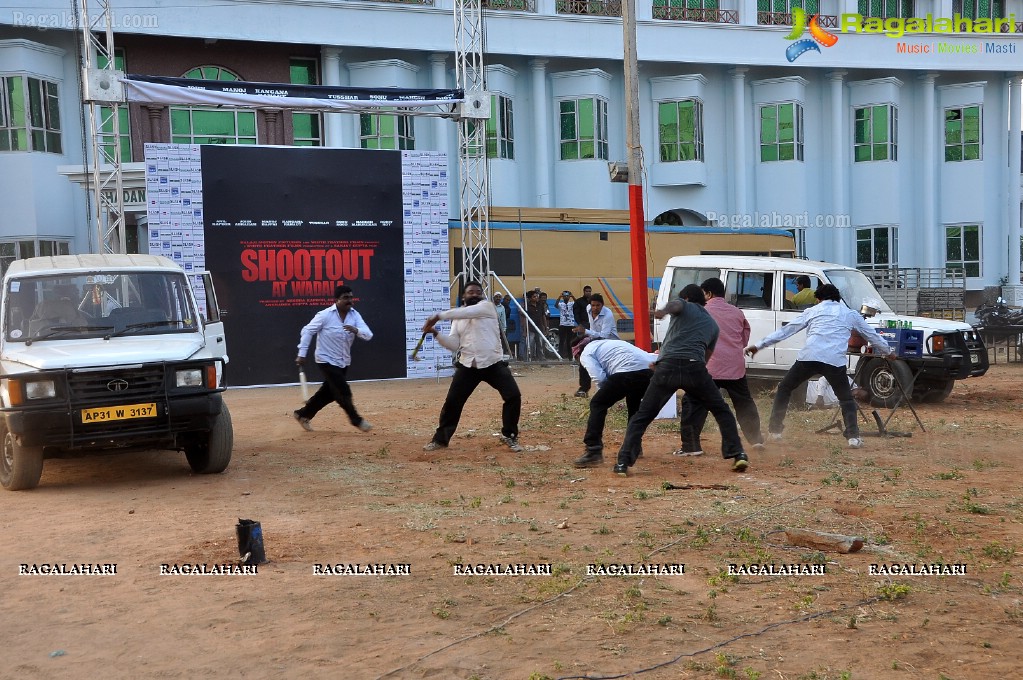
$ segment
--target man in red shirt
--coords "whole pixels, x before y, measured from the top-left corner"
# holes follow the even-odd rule
[[[707,361],[707,369],[717,386],[726,390],[731,400],[738,422],[745,437],[755,449],[762,449],[764,440],[758,410],[748,387],[744,350],[749,340],[751,328],[743,312],[725,301],[725,286],[719,278],[708,278],[701,285],[707,300],[706,310],[719,326],[719,337],[713,352]],[[682,447],[673,454],[681,456],[696,456],[704,454],[700,443],[700,436],[707,417],[707,410],[703,404],[684,395],[680,419]]]

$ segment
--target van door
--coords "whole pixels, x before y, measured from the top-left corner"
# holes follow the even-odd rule
[[[743,311],[751,327],[750,344],[757,342],[775,330],[776,326],[776,315],[773,304],[775,272],[742,270],[728,271],[725,279],[726,289],[726,301]],[[755,356],[748,359],[748,368],[776,368],[775,347],[769,347],[757,352]]]
[[[717,268],[696,268],[668,267],[665,271],[658,294],[656,308],[663,308],[670,300],[678,298],[679,293],[686,285],[693,284],[699,285],[708,278],[721,277],[721,271]],[[662,319],[655,321],[654,330],[654,343],[662,343],[672,317],[667,316]]]
[[[815,274],[785,272],[780,275],[783,284],[778,301],[777,318],[779,328],[790,323],[806,309],[816,304],[816,298],[811,295],[822,282]],[[799,352],[806,345],[806,331],[803,330],[775,345],[777,364],[787,368],[794,363]]]
[[[202,288],[203,300],[199,300],[204,320],[204,336],[206,340],[208,351],[215,357],[220,356],[226,358],[227,352],[224,327],[222,316],[226,313],[220,308],[210,272],[206,271],[202,273]]]

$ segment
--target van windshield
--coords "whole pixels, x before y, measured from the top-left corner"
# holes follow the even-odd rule
[[[853,269],[835,269],[824,272],[831,283],[837,287],[842,295],[843,301],[851,308],[858,311],[865,301],[874,301],[870,304],[882,312],[892,313],[892,309],[883,299],[872,283],[861,271]]]
[[[61,340],[114,335],[140,335],[193,332],[198,328],[197,316],[184,275],[171,272],[133,272],[129,273],[62,274],[9,280],[3,293],[4,325],[7,341],[23,342],[46,339]]]

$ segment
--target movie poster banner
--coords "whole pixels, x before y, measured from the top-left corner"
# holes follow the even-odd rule
[[[410,376],[407,339],[412,325],[423,323],[406,316],[407,231],[403,220],[407,212],[403,184],[414,184],[421,196],[423,180],[402,175],[411,168],[400,152],[349,149],[207,145],[184,148],[190,160],[198,148],[199,162],[169,177],[147,176],[147,183],[159,193],[150,202],[150,215],[171,217],[166,226],[151,217],[151,253],[168,255],[184,265],[185,249],[174,251],[174,215],[186,211],[174,205],[176,191],[160,190],[163,184],[186,182],[200,191],[189,196],[189,219],[202,219],[202,239],[196,239],[193,226],[190,255],[213,274],[224,318],[230,361],[228,368],[229,385],[293,384],[298,378],[294,361],[301,328],[320,310],[333,304],[334,287],[342,283],[353,287],[355,306],[375,335],[370,342],[355,341],[348,377],[353,380]],[[183,154],[178,145],[146,145],[147,168],[169,168],[182,165],[159,160]],[[442,295],[419,304],[437,309],[448,306],[446,286]],[[306,372],[311,381],[321,379],[309,351]],[[435,253],[438,234],[431,232],[426,252]],[[446,197],[446,181],[433,189]],[[447,254],[447,231],[442,236],[445,262]],[[164,233],[171,250],[162,253]]]

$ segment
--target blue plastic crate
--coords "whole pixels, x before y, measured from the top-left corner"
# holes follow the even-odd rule
[[[890,345],[899,357],[921,357],[923,353],[923,331],[914,329],[898,329],[878,328],[878,332]]]

